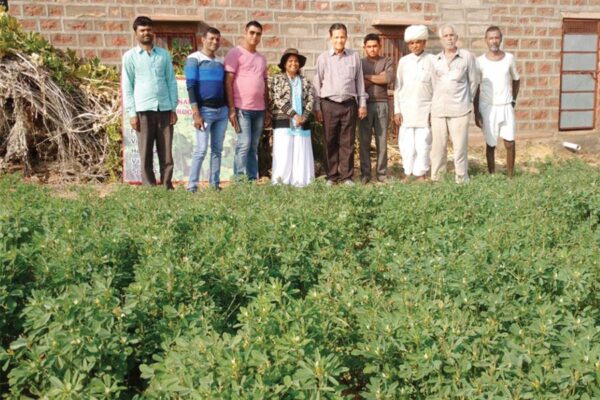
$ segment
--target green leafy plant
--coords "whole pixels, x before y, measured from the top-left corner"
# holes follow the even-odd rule
[[[510,181],[501,176],[475,175],[470,184],[457,186],[450,180],[433,185],[392,184],[329,188],[319,181],[301,190],[282,186],[237,184],[218,192],[207,191],[193,197],[181,189],[170,193],[158,188],[123,187],[103,199],[84,186],[64,199],[41,187],[22,183],[17,175],[0,178],[0,343],[0,390],[4,398],[117,398],[404,399],[505,399],[591,399],[600,397],[600,170],[580,163],[543,166],[539,175],[519,175]]]

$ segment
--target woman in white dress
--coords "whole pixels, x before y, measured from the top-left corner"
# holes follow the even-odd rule
[[[283,183],[301,187],[305,186],[314,180],[314,162],[311,141],[311,133],[308,119],[313,109],[314,100],[312,84],[300,74],[300,69],[305,65],[306,59],[295,49],[290,48],[285,51],[280,60],[279,67],[282,72],[269,78],[269,105],[272,117],[273,135],[273,151],[272,178],[273,184]]]

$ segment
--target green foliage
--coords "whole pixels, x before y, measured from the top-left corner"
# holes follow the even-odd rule
[[[187,57],[192,53],[192,45],[183,45],[179,43],[179,41],[175,39],[170,50],[171,55],[174,68],[176,75],[184,76],[184,69]]]
[[[158,188],[125,187],[101,200],[84,188],[69,201],[10,176],[0,180],[0,339],[0,389],[6,398],[68,398],[329,399],[352,398],[379,399],[591,399],[600,397],[600,170],[577,163],[544,167],[539,176],[520,176],[510,181],[501,176],[475,176],[470,184],[405,185],[397,184],[328,188],[320,182],[301,190],[289,187],[241,184],[192,196],[183,191],[167,192]]]

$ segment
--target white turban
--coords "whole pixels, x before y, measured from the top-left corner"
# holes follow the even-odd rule
[[[405,30],[404,37],[404,41],[406,42],[420,40],[428,40],[428,30],[426,26],[422,25],[411,25]]]

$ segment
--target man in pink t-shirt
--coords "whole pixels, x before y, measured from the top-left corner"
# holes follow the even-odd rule
[[[238,134],[234,162],[234,174],[238,177],[245,175],[250,180],[256,180],[258,176],[258,146],[265,122],[265,112],[268,101],[266,84],[267,76],[267,62],[265,56],[256,50],[262,35],[262,25],[256,21],[251,21],[246,25],[244,40],[242,44],[231,49],[227,54],[224,62],[226,74],[226,92],[229,109],[229,120]]]

